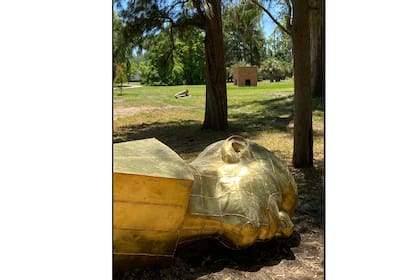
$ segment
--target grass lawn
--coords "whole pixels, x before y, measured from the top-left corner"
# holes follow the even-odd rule
[[[259,82],[257,87],[237,87],[231,83],[227,83],[229,129],[223,133],[199,129],[204,118],[205,98],[205,85],[164,86],[144,86],[140,88],[124,88],[121,96],[118,89],[114,90],[113,102],[114,108],[114,142],[119,142],[154,137],[160,140],[172,148],[186,160],[194,158],[206,145],[234,134],[245,136],[275,152],[289,162],[291,161],[293,145],[293,80],[288,80],[271,84],[267,81]],[[313,121],[314,133],[314,152],[316,161],[323,160],[323,132],[324,114],[320,100],[314,99]],[[174,99],[174,94],[185,89],[189,90],[191,97]]]

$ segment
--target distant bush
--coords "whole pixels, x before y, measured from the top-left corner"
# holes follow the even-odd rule
[[[260,71],[259,75],[264,79],[270,80],[271,82],[276,81],[284,80],[285,79],[292,76],[292,66],[279,60],[273,57],[270,57],[265,60],[262,64],[259,70],[261,70]]]

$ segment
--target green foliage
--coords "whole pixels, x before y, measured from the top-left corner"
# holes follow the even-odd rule
[[[259,69],[263,79],[268,79],[272,81],[285,79],[287,77],[293,77],[293,62],[292,45],[291,38],[285,33],[281,32],[279,28],[275,28],[275,29],[268,39],[266,46],[266,52],[267,58],[262,64],[260,69]]]
[[[204,84],[206,80],[205,73],[205,61],[204,38],[204,33],[200,30],[196,28],[191,28],[187,32],[183,32],[180,37],[177,41],[177,45],[176,49],[180,56],[182,61],[183,66],[183,79],[186,84]]]
[[[113,62],[113,80],[121,81],[122,79],[127,80],[130,74],[131,63],[130,60],[132,56],[132,44],[128,43],[126,38],[124,34],[124,25],[119,15],[115,12],[113,12],[113,37],[112,35],[113,42],[112,46]],[[121,75],[125,75],[124,79]],[[118,73],[116,72],[118,67]]]
[[[139,81],[140,75],[140,64],[142,60],[142,55],[140,54],[136,54],[138,55],[133,55],[130,59],[129,67],[126,72],[127,72],[127,77],[129,81]]]
[[[154,84],[173,85],[178,77],[176,75],[180,65],[176,65],[180,61],[172,51],[173,47],[174,47],[167,33],[165,32],[161,32],[145,42],[145,61],[141,65],[141,70],[142,82],[146,84]]]
[[[120,84],[119,85],[119,95],[122,95],[122,85],[125,81],[126,83],[126,77],[125,72],[126,72],[124,68],[124,64],[117,64],[115,68],[115,74],[114,83]]]
[[[279,81],[284,79],[287,77],[291,77],[292,72],[290,67],[288,64],[273,57],[270,57],[264,61],[260,68],[261,73],[264,79],[268,79],[271,81]]]
[[[141,82],[145,84],[154,85],[199,84],[205,83],[205,54],[204,50],[203,19],[192,1],[174,0],[163,1],[159,0],[114,0],[114,7],[121,11],[121,17],[124,24],[123,32],[127,38],[125,42],[138,47],[141,51],[142,59],[138,62],[136,67],[140,72]],[[198,1],[201,11],[203,8],[202,1]]]
[[[279,28],[275,28],[273,32],[268,39],[266,49],[267,57],[274,57],[279,60],[283,61],[283,62],[288,64],[292,64],[293,59],[292,48],[292,42],[290,36],[280,31]]]
[[[126,65],[122,64],[118,64],[116,65],[115,74],[114,83],[121,84],[125,82],[127,82],[126,69]]]
[[[142,83],[152,85],[168,85],[191,84],[203,84],[205,81],[205,71],[204,36],[199,29],[193,28],[184,32],[176,36],[171,36],[167,29],[144,41],[145,61],[140,63],[140,70],[142,79]]]
[[[223,10],[223,23],[224,37],[226,56],[226,65],[229,66],[238,62],[243,61],[250,65],[260,65],[261,61],[264,57],[264,34],[260,22],[263,13],[253,4],[247,1],[241,1],[237,4],[228,6]]]

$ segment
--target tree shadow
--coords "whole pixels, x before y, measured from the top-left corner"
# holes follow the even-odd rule
[[[277,265],[282,259],[294,260],[295,256],[291,248],[299,246],[300,240],[300,234],[295,231],[291,237],[286,239],[275,238],[267,242],[257,243],[245,249],[237,250],[228,249],[215,239],[206,239],[193,242],[183,246],[178,249],[175,257],[180,258],[194,267],[205,267],[207,273],[214,270],[220,270],[226,267],[234,268],[243,271],[257,271],[263,267],[269,265]]]
[[[312,109],[320,111],[325,112],[325,105],[324,98],[322,97],[314,97],[312,100]]]
[[[163,143],[167,145],[183,158],[186,159],[195,155],[202,151],[207,146],[219,140],[226,139],[229,135],[241,132],[231,128],[225,131],[221,131],[205,130],[201,129],[201,123],[197,121],[186,120],[184,121],[172,121],[164,123],[157,122],[149,124],[145,124],[133,125],[121,127],[117,130],[113,132],[114,143],[117,143],[154,137]]]
[[[248,248],[240,250],[232,250],[225,247],[215,239],[206,239],[195,241],[179,247],[173,260],[168,266],[161,268],[134,269],[120,274],[114,277],[114,279],[181,279],[196,279],[202,276],[221,271],[226,268],[240,271],[255,272],[264,267],[277,265],[283,260],[295,260],[295,256],[291,248],[299,246],[301,236],[295,231],[289,239],[273,239],[267,242],[262,243],[258,243]]]
[[[266,130],[288,131],[290,122],[293,120],[293,95],[288,94],[286,95],[280,95],[268,100],[253,101],[245,102],[235,105],[230,105],[229,108],[230,113],[229,116],[231,124],[244,130],[252,131],[254,134]],[[241,111],[241,109],[249,106],[255,106],[260,109],[250,113]]]
[[[158,122],[147,124],[139,124],[119,127],[113,131],[113,139],[114,143],[136,140],[154,137],[169,146],[183,158],[188,159],[191,155],[195,155],[202,151],[206,146],[219,140],[225,139],[231,135],[235,134],[250,138],[256,136],[264,131],[281,131],[291,133],[290,123],[293,119],[293,95],[282,95],[271,99],[259,101],[241,102],[240,104],[230,105],[229,110],[229,128],[224,131],[202,130],[200,121],[192,120],[188,120],[164,122]],[[249,113],[240,110],[248,106],[257,106],[259,110]]]
[[[305,233],[311,231],[315,228],[324,229],[325,221],[325,200],[324,177],[324,160],[314,160],[314,166],[309,168],[297,169],[290,166],[289,167],[298,186],[298,202],[293,220],[296,230],[301,233]]]
[[[202,130],[200,121],[193,120],[188,120],[164,122],[158,122],[146,124],[139,124],[121,127],[114,131],[113,137],[115,143],[154,137],[171,146],[177,146],[179,140],[183,146],[191,142],[200,142],[205,145],[221,139],[233,133],[239,133],[244,136],[253,136],[257,135],[262,131],[276,131],[291,132],[290,124],[293,120],[293,94],[282,94],[266,100],[243,102],[239,104],[233,104],[228,106],[229,128],[225,131]],[[323,101],[319,98],[313,98],[313,110],[325,111]],[[260,109],[252,112],[246,112],[247,106],[253,106]]]

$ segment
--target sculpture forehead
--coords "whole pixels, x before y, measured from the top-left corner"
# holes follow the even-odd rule
[[[203,179],[211,181],[215,184],[222,178],[240,177],[241,185],[246,181],[251,181],[260,180],[257,178],[264,178],[264,184],[277,184],[280,177],[288,177],[288,171],[286,165],[279,160],[274,154],[263,147],[253,142],[249,142],[248,148],[241,156],[240,162],[231,164],[223,161],[221,155],[221,149],[224,141],[219,141],[205,149],[190,165],[196,169]]]

